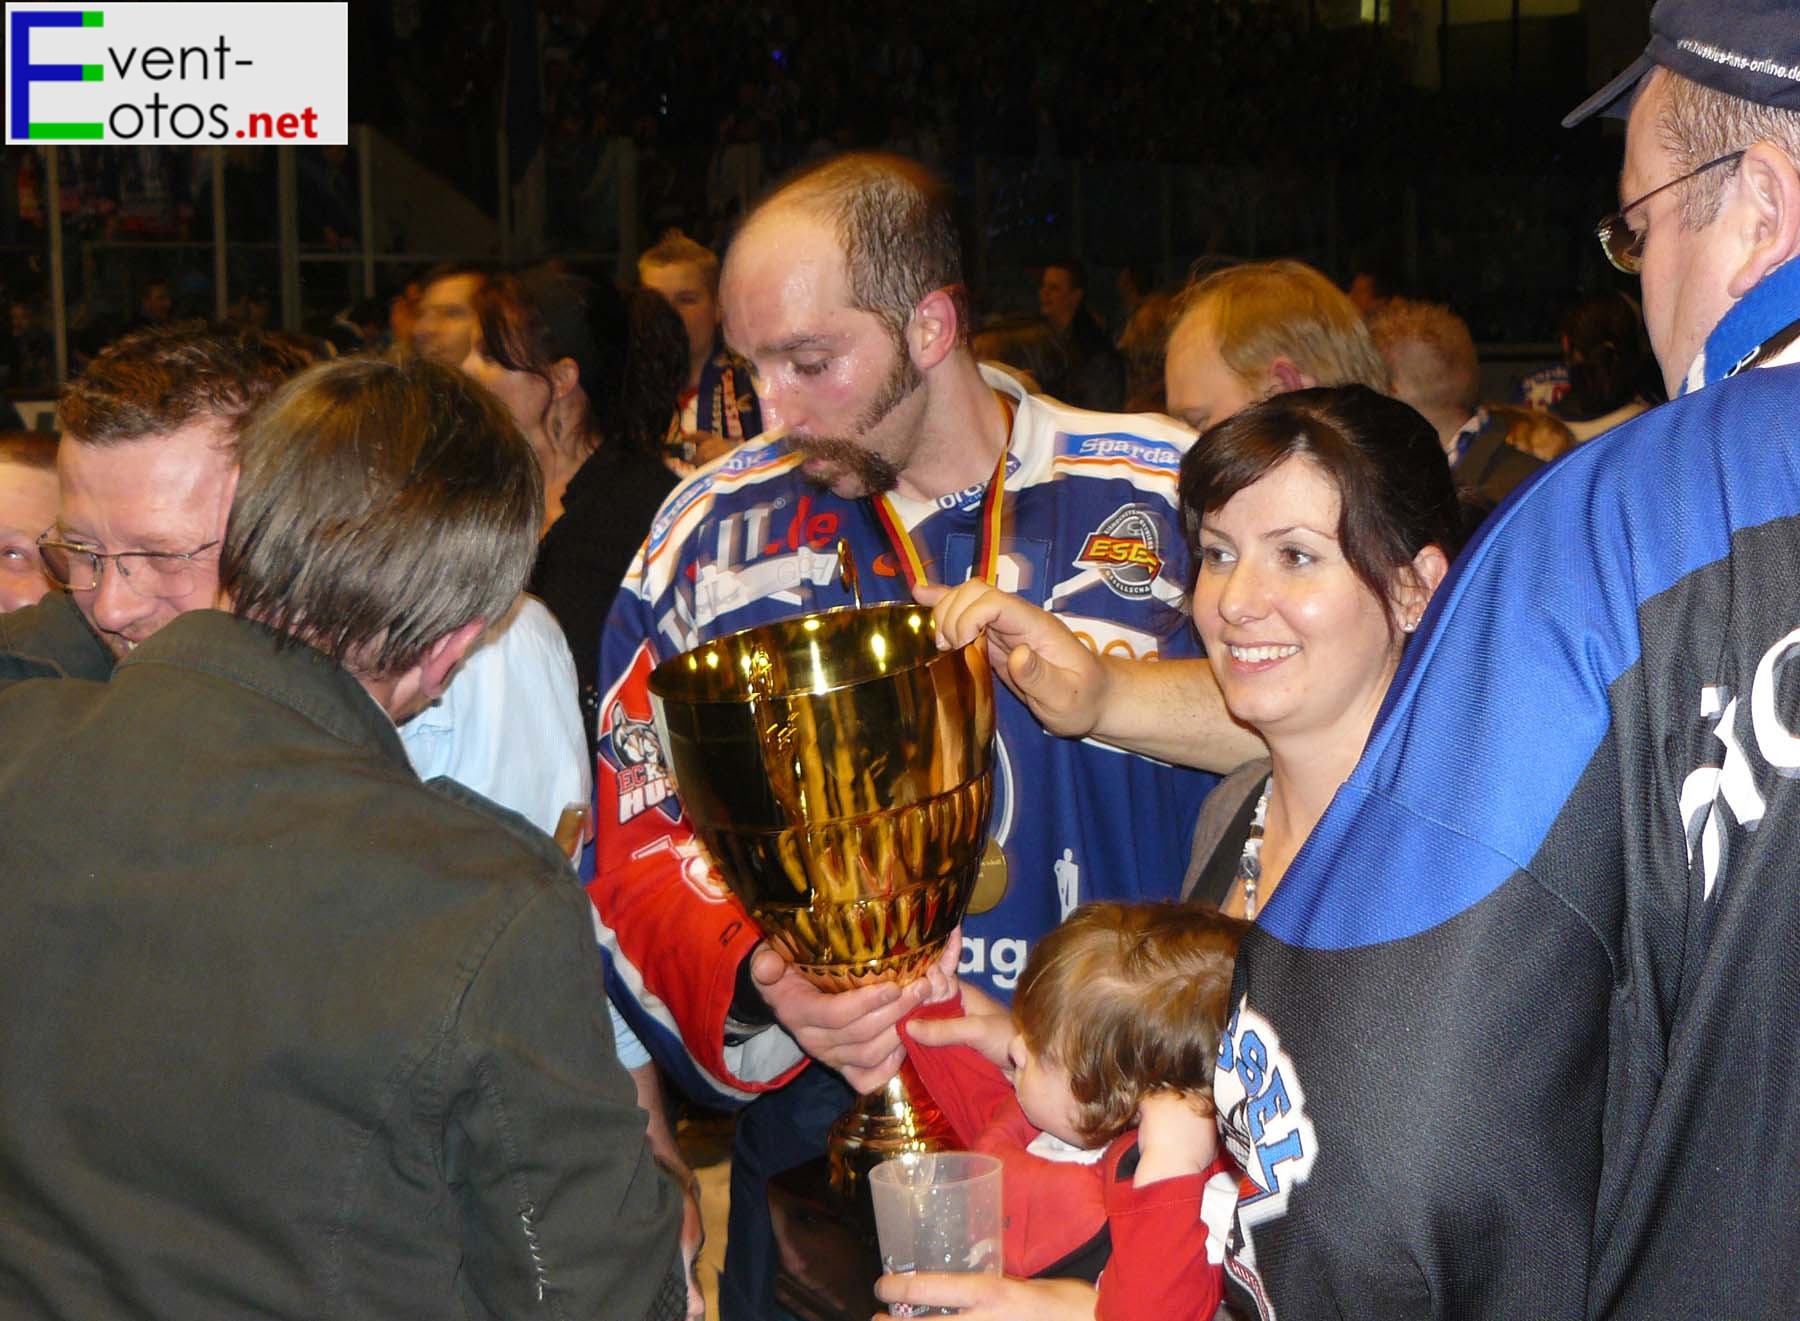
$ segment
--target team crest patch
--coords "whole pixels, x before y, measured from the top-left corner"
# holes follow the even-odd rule
[[[1133,504],[1120,507],[1088,536],[1076,561],[1077,566],[1096,570],[1108,587],[1118,595],[1131,599],[1142,599],[1150,596],[1162,566],[1159,524],[1147,506]]]
[[[661,743],[649,712],[638,715],[627,709],[627,696],[644,694],[641,682],[622,684],[604,713],[598,741],[599,803],[605,804],[610,786],[618,811],[617,820],[621,825],[652,809],[658,809],[672,822],[680,819],[680,807],[665,763]],[[633,669],[642,668],[647,674],[649,657],[641,653]]]

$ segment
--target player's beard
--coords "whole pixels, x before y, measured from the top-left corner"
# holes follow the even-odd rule
[[[871,450],[861,441],[844,436],[796,435],[791,438],[792,446],[809,461],[817,460],[827,465],[822,472],[802,471],[809,481],[836,490],[848,478],[853,480],[863,495],[878,495],[894,490],[903,468],[887,456]],[[856,436],[867,437],[923,384],[923,378],[906,352],[897,352],[895,365],[873,401],[854,425]]]

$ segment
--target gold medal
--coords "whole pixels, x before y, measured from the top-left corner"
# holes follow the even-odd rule
[[[982,858],[972,897],[967,910],[969,914],[984,913],[997,907],[1006,894],[1008,886],[1008,865],[1004,851],[998,843],[990,838]]]

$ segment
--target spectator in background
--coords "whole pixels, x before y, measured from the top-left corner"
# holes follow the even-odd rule
[[[1132,318],[1141,303],[1157,291],[1152,267],[1146,261],[1129,261],[1121,267],[1115,279],[1115,289],[1120,300],[1119,339],[1118,346],[1123,354],[1125,348],[1123,338],[1129,327]]]
[[[1360,314],[1367,317],[1393,296],[1391,283],[1382,272],[1370,266],[1358,270],[1352,277],[1345,290],[1347,296]]]
[[[1125,406],[1126,412],[1167,412],[1164,367],[1173,299],[1167,292],[1152,289],[1137,302],[1118,344],[1126,366],[1127,396]]]
[[[1567,426],[1576,443],[1583,442],[1643,412],[1662,397],[1638,307],[1620,292],[1604,292],[1579,299],[1563,317],[1560,337],[1570,388],[1550,409]]]
[[[1226,267],[1191,284],[1175,299],[1165,365],[1167,412],[1202,432],[1253,402],[1287,391],[1315,386],[1361,384],[1388,394],[1389,373],[1360,315],[1347,297],[1317,270],[1298,262],[1285,260]]]
[[[629,341],[627,313],[612,284],[541,267],[489,280],[477,297],[476,341],[462,367],[503,401],[531,444],[544,475],[545,501],[539,555],[527,588],[546,603],[562,627],[574,656],[585,732],[593,750],[599,697],[596,685],[600,633],[615,592],[675,477],[661,462],[656,437],[625,432],[622,400]]]
[[[748,363],[723,346],[718,297],[719,262],[715,253],[674,228],[638,259],[639,281],[664,296],[680,316],[688,334],[688,357],[685,387],[680,398],[680,428],[686,463],[704,462],[762,433],[763,422]]]
[[[389,294],[387,306],[387,341],[390,346],[411,346],[420,312],[423,289],[422,277],[414,277],[406,280]]]
[[[1086,269],[1078,259],[1062,258],[1045,265],[1039,288],[1039,309],[1062,342],[1070,364],[1062,382],[1061,398],[1066,402],[1089,410],[1119,412],[1125,399],[1125,363],[1108,339],[1096,315],[1085,305]]]
[[[1485,405],[1491,416],[1504,426],[1507,443],[1516,449],[1544,462],[1548,462],[1566,452],[1577,443],[1569,427],[1550,413],[1511,404],[1490,403]]]
[[[23,298],[15,298],[8,305],[10,335],[6,346],[4,362],[0,362],[0,386],[16,389],[27,388],[46,388],[53,384],[54,369],[52,344],[48,332],[38,325],[34,304]]]
[[[689,354],[687,331],[679,315],[661,292],[642,286],[627,295],[628,338],[619,430],[632,447],[660,452],[663,462],[678,476],[689,474],[700,464],[724,452],[723,448],[702,454],[695,434],[682,431],[679,402],[687,379]]]
[[[126,329],[126,333],[137,330],[168,325],[173,317],[174,301],[169,281],[156,277],[143,286],[139,297],[136,316]]]
[[[422,278],[418,318],[413,328],[412,343],[418,353],[429,360],[454,367],[463,365],[478,338],[474,301],[488,274],[487,267],[472,262],[447,262],[434,267]]]
[[[387,308],[380,299],[357,299],[334,315],[332,324],[354,335],[362,350],[377,350],[386,347]]]
[[[1507,441],[1512,418],[1481,405],[1478,354],[1465,322],[1443,305],[1391,298],[1369,318],[1370,330],[1393,376],[1393,394],[1418,410],[1436,428],[1458,484],[1473,498],[1471,502],[1490,510],[1542,465],[1540,460]]]
[[[1031,392],[1055,395],[1062,386],[1068,370],[1067,350],[1062,340],[1043,319],[1036,317],[1010,317],[990,320],[973,338],[971,348],[977,361],[996,363],[1011,370]]]
[[[300,240],[305,243],[320,243],[337,251],[354,246],[360,228],[359,193],[355,158],[350,148],[341,144],[328,144],[315,149],[299,148],[296,157]]]
[[[52,527],[56,519],[58,491],[55,464],[57,440],[54,434],[28,431],[0,431],[0,614],[35,604],[53,586],[44,573],[36,538]]]
[[[249,286],[228,307],[226,320],[232,324],[246,329],[261,330],[269,326],[273,312],[273,301],[268,289],[258,286]]]

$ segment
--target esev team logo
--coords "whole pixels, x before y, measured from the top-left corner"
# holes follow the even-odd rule
[[[1226,1270],[1256,1299],[1263,1321],[1274,1321],[1274,1310],[1262,1286],[1256,1258],[1253,1228],[1285,1215],[1293,1191],[1308,1179],[1319,1149],[1296,1066],[1283,1049],[1274,1026],[1240,998],[1222,1036],[1214,1078],[1214,1095],[1222,1140],[1243,1175]]]
[[[1075,563],[1080,567],[1095,570],[1113,592],[1129,599],[1141,599],[1151,596],[1163,564],[1158,523],[1152,511],[1145,505],[1131,504],[1119,508],[1088,536]]]

